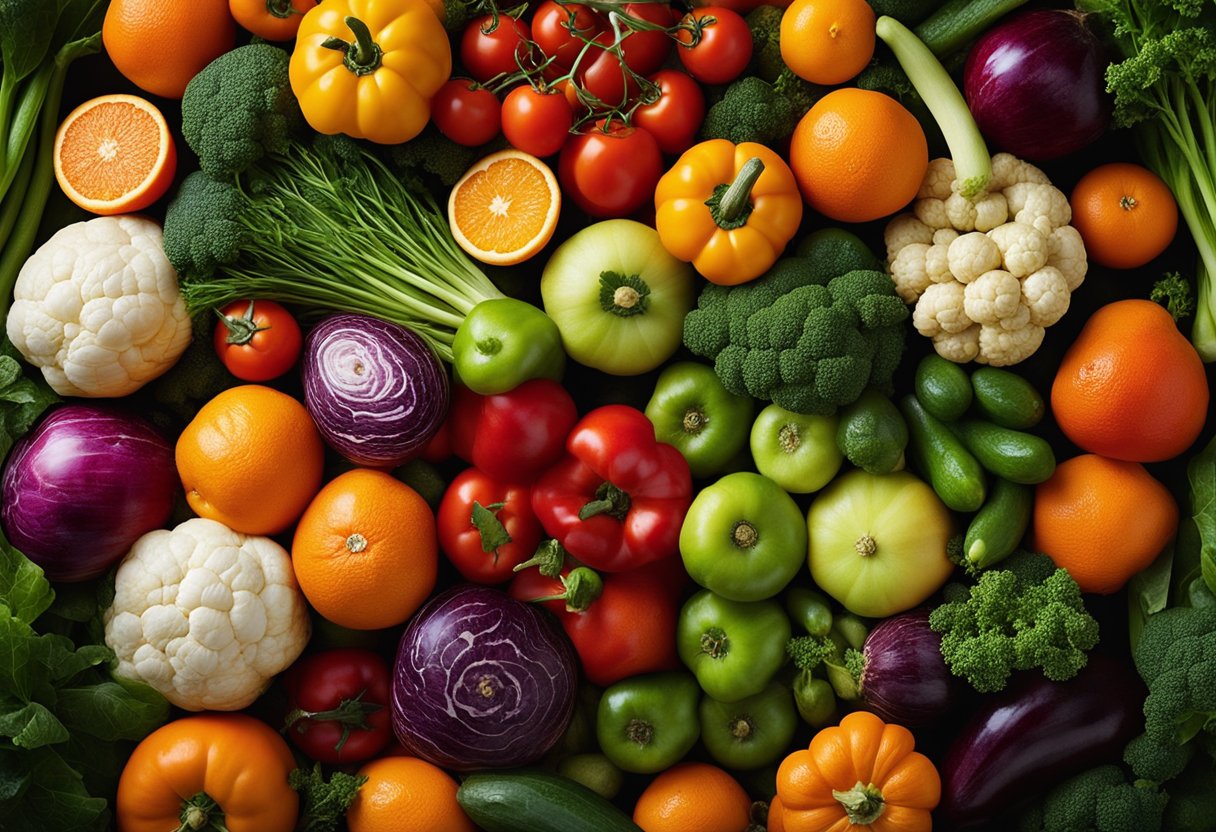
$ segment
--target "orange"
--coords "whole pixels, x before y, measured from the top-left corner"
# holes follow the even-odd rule
[[[380,629],[404,623],[435,587],[438,563],[435,518],[427,503],[416,491],[386,473],[370,469],[354,469],[330,481],[312,500],[298,523],[292,545],[292,557],[296,576],[304,595],[321,616],[345,628],[360,630]]]
[[[1144,462],[1167,460],[1183,453],[1197,439],[1205,423],[1209,401],[1209,389],[1203,362],[1189,340],[1178,330],[1169,313],[1158,304],[1144,300],[1124,300],[1105,305],[1092,315],[1062,359],[1052,386],[1051,403],[1057,423],[1069,439],[1084,450],[1117,459]]]
[[[1108,595],[1121,589],[1130,578],[1150,564],[1175,532],[1179,517],[1178,506],[1168,490],[1139,464],[1088,454],[1072,458],[1058,465],[1052,477],[1036,487],[1033,516],[1034,547],[1050,556],[1057,565],[1068,570],[1083,591]]]
[[[190,507],[198,516],[219,521],[233,530],[247,534],[270,535],[284,531],[299,517],[321,485],[324,445],[305,407],[292,397],[263,385],[244,385],[225,390],[202,407],[180,436],[175,451],[177,469]]]
[[[1071,196],[1072,224],[1081,235],[1089,258],[1104,266],[1121,269],[1133,268],[1146,264],[1164,251],[1174,238],[1178,221],[1178,207],[1167,185],[1153,172],[1139,165],[1127,163],[1111,163],[1094,168],[1078,182]]]
[[[795,0],[786,9],[781,20],[779,43],[782,57],[785,63],[796,75],[814,84],[837,85],[849,80],[859,74],[871,61],[875,46],[875,13],[867,0]]]
[[[658,775],[641,794],[635,806],[633,821],[646,832],[745,832],[750,822],[751,800],[740,784],[723,769],[704,763],[684,763],[675,766]]]
[[[230,13],[237,23],[256,36],[272,41],[288,41],[294,39],[303,16],[316,5],[316,0],[228,0]]]
[[[451,190],[448,206],[449,221],[455,241],[472,257],[484,263],[495,265],[512,265],[531,258],[547,244],[555,231],[561,206],[560,187],[550,168],[540,159],[518,150],[505,150],[487,156],[470,168]]]
[[[235,46],[236,27],[228,8],[228,0],[111,0],[102,26],[102,40],[107,53],[122,75],[145,91],[167,98],[180,99],[189,81],[210,62]]]
[[[377,759],[363,766],[357,774],[369,778],[358,792],[346,815],[349,832],[474,832],[476,828],[457,803],[456,796],[458,785],[446,772],[430,763],[417,758],[393,756]]]
[[[829,218],[845,222],[867,222],[895,213],[915,198],[928,167],[928,146],[921,125],[898,101],[881,93],[853,88],[839,88],[819,100],[797,125],[791,140],[789,162],[803,196],[810,207]]]
[[[95,214],[108,215],[141,211],[163,196],[172,183],[176,169],[176,148],[167,123],[160,110],[141,97],[124,94],[112,94],[91,99],[73,110],[59,127],[54,142],[53,165],[56,178],[65,195],[76,205]]]

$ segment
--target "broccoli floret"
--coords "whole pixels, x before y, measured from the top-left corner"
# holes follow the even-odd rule
[[[195,171],[184,180],[167,210],[164,229],[163,246],[167,258],[180,274],[200,278],[211,277],[219,267],[235,261],[247,239],[247,234],[239,219],[246,208],[245,200],[237,186],[231,182],[217,181],[201,171]]]
[[[787,66],[773,83],[773,89],[791,103],[796,120],[801,118],[825,95],[829,92],[829,88],[813,84],[794,74]]]
[[[840,228],[825,228],[814,231],[800,240],[795,250],[795,256],[810,260],[819,269],[833,277],[857,270],[883,271],[883,264],[862,240],[853,233]]]
[[[1145,731],[1149,738],[1159,743],[1186,744],[1202,731],[1216,729],[1216,608],[1175,607],[1158,612],[1147,619],[1133,656],[1138,671],[1148,687],[1149,693],[1144,706],[1146,720]]]
[[[1165,787],[1169,794],[1169,801],[1166,806],[1163,822],[1163,829],[1190,832],[1216,832],[1216,771],[1211,760],[1205,757],[1197,757],[1178,778]]]
[[[214,178],[227,178],[243,172],[266,154],[281,152],[304,122],[288,78],[289,55],[282,49],[263,42],[232,49],[210,63],[189,82],[182,99],[182,133],[187,143],[197,156],[202,170]]]
[[[414,139],[391,148],[391,161],[401,171],[416,174],[428,174],[434,176],[447,188],[452,187],[476,160],[499,148],[495,142],[480,148],[471,148],[454,143],[446,137],[431,123]]]
[[[241,383],[236,377],[229,373],[215,352],[212,339],[216,318],[213,312],[206,311],[196,314],[192,322],[192,341],[172,368],[149,385],[152,398],[152,420],[170,435],[175,436],[195,415],[202,405],[224,390]]]
[[[780,28],[784,10],[773,5],[763,5],[757,7],[747,14],[745,18],[751,33],[753,47],[748,72],[770,83],[774,82],[786,67],[780,51]]]
[[[1170,781],[1180,774],[1192,757],[1194,749],[1192,745],[1179,745],[1175,743],[1159,743],[1145,734],[1141,734],[1130,742],[1125,749],[1123,758],[1137,778],[1159,784]]]
[[[1054,787],[1039,804],[1023,817],[1020,827],[1023,832],[1142,832],[1157,832],[1162,829],[1162,816],[1168,797],[1150,785],[1129,783],[1121,769],[1114,765],[1105,765],[1079,773]]]
[[[786,652],[797,669],[807,671],[812,671],[837,652],[837,646],[830,638],[807,635],[790,639],[786,645]]]
[[[1074,677],[1087,662],[1087,654],[1098,642],[1098,624],[1084,607],[1079,588],[1066,570],[1057,568],[1047,556],[1023,551],[1006,560],[1002,569],[985,571],[965,595],[957,592],[930,614],[930,628],[942,634],[941,653],[953,673],[964,678],[979,692],[994,692],[1004,688],[1012,671],[1040,667],[1048,678],[1059,681]]]
[[[711,106],[707,112],[701,128],[701,139],[726,139],[734,143],[755,142],[767,145],[774,145],[792,134],[800,116],[787,98],[776,91],[772,84],[756,76],[747,76],[732,83],[721,100]]]
[[[1151,291],[1150,300],[1165,306],[1175,321],[1179,321],[1194,314],[1195,308],[1195,297],[1190,283],[1178,272],[1170,272],[1155,283]]]

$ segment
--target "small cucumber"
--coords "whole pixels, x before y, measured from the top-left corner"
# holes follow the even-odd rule
[[[1046,404],[1043,398],[1030,382],[1013,372],[990,367],[984,367],[975,371],[971,377],[975,403],[978,411],[989,420],[1003,427],[1015,429],[1027,429],[1036,425],[1046,412]]]
[[[612,803],[582,784],[546,771],[525,769],[511,771],[475,773],[465,778],[457,792],[457,801],[471,820],[486,832],[569,832],[574,829],[589,832],[641,832],[640,828]]]
[[[926,477],[942,501],[951,509],[962,512],[975,512],[982,506],[986,497],[985,475],[981,465],[959,440],[942,422],[927,412],[914,395],[907,395],[900,402],[909,430],[909,452],[914,465]]]
[[[930,414],[943,421],[953,421],[963,416],[972,403],[972,385],[965,370],[957,364],[935,354],[929,354],[918,364],[914,379],[914,390],[919,401]]]
[[[1042,482],[1050,478],[1056,467],[1055,457],[1050,445],[1043,439],[1028,433],[1007,428],[982,420],[966,420],[949,426],[985,469],[994,474],[1015,483],[1030,485]]]
[[[966,532],[963,547],[964,555],[973,567],[979,569],[987,568],[1006,558],[1016,550],[1029,525],[1033,503],[1033,489],[1028,486],[1014,483],[1001,478],[996,478],[988,499],[973,518]]]
[[[929,17],[915,27],[914,32],[935,55],[942,58],[970,43],[982,32],[991,27],[999,19],[1025,4],[1028,0],[949,0]]]
[[[885,395],[874,389],[868,389],[854,402],[841,410],[836,435],[836,442],[841,453],[854,465],[872,474],[890,473],[901,468],[908,439],[907,427],[897,408]]]

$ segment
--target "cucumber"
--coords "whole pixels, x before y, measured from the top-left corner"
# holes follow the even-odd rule
[[[457,791],[457,801],[472,821],[486,832],[569,832],[574,829],[589,832],[641,832],[640,828],[618,808],[594,791],[572,780],[541,770],[522,769],[513,771],[476,773],[465,778]]]
[[[1043,439],[1028,433],[1007,428],[982,420],[966,420],[950,426],[960,440],[986,470],[994,474],[1015,483],[1030,485],[1042,482],[1050,478],[1056,467],[1055,457],[1050,445]]]
[[[982,466],[955,435],[939,420],[926,411],[914,395],[907,395],[901,401],[901,410],[906,420],[909,431],[909,453],[915,466],[927,479],[941,500],[951,509],[962,512],[975,512],[983,505],[986,494],[985,476]]]
[[[886,396],[876,390],[868,389],[853,403],[841,410],[836,435],[836,443],[841,453],[854,465],[872,474],[890,473],[901,468],[908,439],[907,427],[898,410]]]
[[[963,547],[964,556],[973,568],[980,569],[988,568],[1012,554],[1018,547],[1029,525],[1033,503],[1033,488],[996,477],[988,499],[973,518],[966,532]]]
[[[1047,410],[1044,399],[1030,382],[1013,372],[990,367],[983,367],[972,373],[971,380],[976,408],[984,417],[1000,426],[1015,429],[1027,429],[1037,425]]]
[[[929,17],[914,28],[914,32],[935,55],[942,58],[970,43],[982,32],[990,27],[1007,14],[1025,4],[1028,0],[949,0]]]
[[[966,372],[959,365],[936,354],[925,355],[917,367],[914,379],[914,390],[919,401],[930,414],[943,421],[953,421],[963,416],[972,403],[972,385]]]

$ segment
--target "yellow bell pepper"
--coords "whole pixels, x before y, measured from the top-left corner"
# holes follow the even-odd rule
[[[450,76],[452,59],[447,33],[426,0],[324,0],[303,17],[289,65],[289,80],[308,124],[318,132],[330,135],[340,133],[384,144],[397,144],[414,138],[430,119],[430,99]]]
[[[699,143],[684,153],[658,183],[655,196],[657,230],[663,245],[674,257],[690,262],[705,279],[720,285],[736,285],[758,278],[775,262],[799,228],[803,212],[803,200],[790,168],[778,154],[762,144],[746,142],[736,145],[722,138]]]

